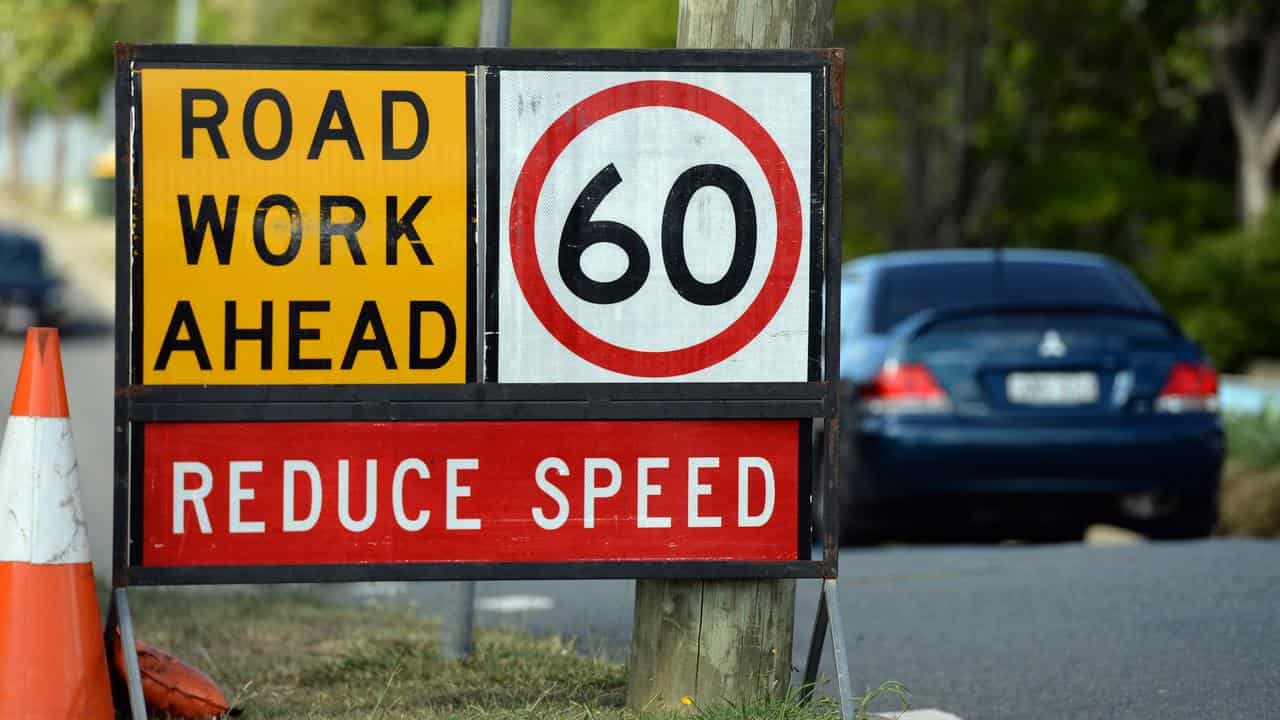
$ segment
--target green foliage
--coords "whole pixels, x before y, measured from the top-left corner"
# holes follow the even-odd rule
[[[511,45],[515,47],[574,47],[595,48],[618,47],[675,47],[678,0],[582,2],[578,0],[513,0]]]
[[[1163,257],[1152,277],[1157,281],[1153,283],[1190,335],[1202,343],[1219,366],[1228,370],[1240,370],[1254,357],[1280,357],[1280,208],[1274,207],[1254,231],[1241,230],[1208,236],[1190,248]]]
[[[1236,465],[1229,465],[1224,475],[1220,501],[1220,521],[1218,531],[1223,534],[1273,538],[1280,537],[1280,467],[1260,468]]]
[[[26,113],[36,110],[61,111],[90,107],[97,94],[94,84],[109,77],[97,71],[98,31],[117,8],[117,4],[103,0],[5,0],[0,6],[0,36],[8,39],[0,48],[0,84],[5,92],[16,94],[20,109]]]
[[[357,12],[350,0],[280,0],[257,4],[254,21],[259,37],[256,42],[314,45],[336,45],[431,46],[444,44],[454,18],[465,4],[459,0],[383,0],[359,5]]]
[[[836,43],[848,46],[846,83],[845,250],[854,254],[903,247],[1012,244],[1097,250],[1133,262],[1190,242],[1205,231],[1226,229],[1232,222],[1229,186],[1165,173],[1152,160],[1152,138],[1156,130],[1184,130],[1194,119],[1193,104],[1172,115],[1152,74],[1156,66],[1167,76],[1165,55],[1195,18],[1173,15],[1162,7],[1155,23],[1148,23],[1133,3],[1093,0],[1064,4],[1022,0],[922,0],[910,4],[886,0],[855,0],[837,5]],[[1204,69],[1201,56],[1185,51],[1177,57],[1179,67]]]
[[[353,12],[350,0],[277,0],[273,2],[247,3],[224,0],[203,15],[202,36],[206,41],[226,38],[241,43],[413,46],[475,46],[478,36],[481,0],[385,0],[360,6],[359,12]],[[674,47],[677,0],[641,3],[614,1],[583,3],[573,0],[513,0],[512,47]]]
[[[802,701],[802,695],[799,690],[792,689],[787,692],[786,697],[780,700],[767,699],[751,702],[738,703],[732,702],[719,702],[705,706],[686,696],[681,701],[694,709],[696,720],[839,720],[840,716],[839,704],[827,698],[817,698],[807,704]],[[864,720],[861,716],[854,720]],[[678,716],[672,713],[673,718]]]
[[[116,41],[151,42],[164,41],[173,23],[173,2],[129,2],[122,0],[0,0],[0,41],[0,60],[0,94],[13,94],[23,115],[38,112],[91,112],[97,109],[102,93],[110,83],[114,66],[112,44]]]
[[[697,713],[656,711],[637,713],[626,711],[627,669],[621,664],[583,653],[575,643],[556,636],[537,638],[512,630],[478,629],[473,656],[464,662],[448,661],[439,655],[439,623],[410,611],[383,607],[340,607],[324,602],[320,593],[265,588],[250,594],[135,588],[129,592],[139,638],[197,665],[220,683],[230,701],[251,718],[294,718],[416,720],[506,719],[511,720],[671,720],[694,717],[710,720],[837,720],[840,708],[825,697],[803,705],[796,690],[783,699],[740,703],[717,702],[700,705],[689,699]],[[909,708],[905,687],[890,681],[859,698],[858,718],[869,719],[873,711]]]
[[[1265,413],[1224,416],[1229,461],[1223,475],[1220,503],[1220,530],[1227,534],[1263,537],[1280,537],[1280,407],[1272,406]]]
[[[465,662],[446,661],[439,653],[439,623],[402,609],[338,607],[325,603],[319,594],[267,589],[250,594],[204,593],[146,590],[131,592],[139,638],[200,666],[221,684],[231,702],[252,718],[383,718],[387,720],[432,720],[503,717],[521,720],[603,717],[622,719],[626,687],[625,667],[602,658],[584,656],[572,642],[557,637],[537,638],[511,631],[481,629],[476,633],[474,655]]]
[[[1218,0],[1196,3],[1095,0],[1050,4],[1035,0],[917,0],[852,0],[837,7],[837,43],[849,46],[846,91],[844,231],[846,255],[913,247],[1014,245],[1084,250],[1108,254],[1132,266],[1224,368],[1237,369],[1256,357],[1280,355],[1280,222],[1274,215],[1254,234],[1237,230],[1230,163],[1216,174],[1169,159],[1171,146],[1198,157],[1233,148],[1216,140],[1205,113],[1215,111],[1225,124],[1225,106],[1209,95],[1216,85],[1203,39],[1208,25],[1227,20],[1262,21],[1276,12],[1253,0]]]
[[[687,695],[681,702],[694,709],[696,720],[839,720],[842,712],[837,698],[816,696],[805,701],[806,688],[790,688],[782,699],[766,699],[748,703],[720,702],[703,706]],[[877,718],[900,716],[911,708],[909,688],[897,681],[887,681],[875,688],[868,688],[864,695],[854,697],[854,720],[873,720]]]
[[[1235,461],[1247,466],[1257,468],[1280,468],[1280,407],[1274,407],[1268,412],[1253,414],[1227,415],[1224,419],[1230,456]]]

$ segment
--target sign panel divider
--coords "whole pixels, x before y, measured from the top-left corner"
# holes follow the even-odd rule
[[[750,579],[824,578],[828,565],[820,560],[771,563],[757,563],[722,561],[690,562],[532,563],[489,563],[472,565],[455,563],[408,564],[400,563],[345,565],[169,567],[132,567],[127,570],[128,584],[146,586],[212,584],[260,584],[448,580],[576,580],[599,579]]]
[[[119,391],[117,395],[133,404],[228,403],[310,402],[415,401],[448,401],[455,402],[599,400],[668,401],[719,399],[740,400],[823,400],[829,392],[828,384],[823,382],[760,383],[756,382],[724,383],[496,383],[444,385],[343,385],[325,386],[243,385],[214,387],[173,385],[136,387]]]
[[[672,403],[660,403],[633,401],[605,401],[600,403],[577,400],[566,401],[462,403],[439,401],[416,403],[274,403],[266,406],[235,404],[156,404],[131,406],[130,413],[133,422],[247,422],[254,421],[425,420],[473,421],[502,419],[541,420],[600,419],[791,419],[812,417],[823,409],[823,401],[756,401],[712,400]]]

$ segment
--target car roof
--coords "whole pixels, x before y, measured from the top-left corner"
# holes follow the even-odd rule
[[[39,245],[39,240],[35,235],[20,228],[9,226],[0,225],[0,244],[21,246],[32,245]]]
[[[1104,270],[1114,275],[1135,293],[1139,305],[1153,311],[1164,313],[1159,303],[1145,286],[1122,264],[1106,256],[1087,252],[1026,248],[997,249],[993,248],[967,248],[899,251],[866,256],[846,262],[843,267],[843,275],[864,274],[874,277],[882,270],[901,267],[915,267],[932,265],[994,263],[999,255],[1003,263],[1043,263]]]
[[[995,262],[998,255],[1003,262],[1032,262],[1066,264],[1090,267],[1116,267],[1117,263],[1102,255],[1087,252],[1021,248],[1001,249],[989,248],[973,248],[969,249],[952,249],[897,251],[860,257],[845,263],[845,270],[874,270],[884,268],[915,265]]]

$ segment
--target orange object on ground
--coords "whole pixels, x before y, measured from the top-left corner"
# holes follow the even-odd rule
[[[60,345],[57,330],[52,328],[30,328],[27,335],[22,364],[20,369],[10,413],[13,417],[22,416],[56,418],[68,418],[69,414],[60,355]]]
[[[32,328],[28,334],[11,413],[0,450],[0,720],[110,720],[114,717],[84,516],[82,509],[56,329]]]
[[[229,711],[229,707],[222,693],[213,680],[199,670],[186,664],[171,654],[139,641],[136,645],[144,698],[148,711],[163,716],[188,720],[202,720],[217,717]],[[126,677],[125,657],[117,630],[113,659],[115,668],[120,677]]]

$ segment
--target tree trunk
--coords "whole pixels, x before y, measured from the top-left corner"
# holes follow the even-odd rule
[[[989,41],[989,14],[986,0],[970,0],[965,7],[967,12],[966,25],[962,35],[957,86],[958,98],[956,103],[957,129],[952,138],[955,161],[955,180],[948,220],[941,233],[949,246],[962,245],[974,228],[980,225],[984,211],[981,204],[983,166],[976,139],[981,120],[988,108],[990,94],[983,64]]]
[[[9,192],[15,194],[20,194],[23,188],[23,163],[24,135],[23,120],[18,101],[15,95],[11,94],[6,98],[6,116],[7,138],[9,149],[9,163],[7,176]]]
[[[1259,153],[1246,152],[1242,149],[1239,158],[1239,191],[1240,213],[1246,227],[1256,227],[1268,209],[1272,193],[1271,172],[1271,163]]]
[[[1206,30],[1211,42],[1213,71],[1226,99],[1238,148],[1238,208],[1243,224],[1248,228],[1256,227],[1268,210],[1271,199],[1271,169],[1280,150],[1280,28],[1275,28],[1262,38],[1262,54],[1258,76],[1251,93],[1246,84],[1247,76],[1238,63],[1239,45],[1246,39],[1244,15],[1228,21],[1211,24]]]
[[[66,175],[66,164],[68,137],[69,113],[63,108],[59,108],[55,113],[53,119],[53,138],[52,149],[49,206],[56,212],[60,212],[64,210]]]
[[[681,703],[686,696],[702,708],[726,700],[738,703],[784,696],[790,683],[795,591],[794,580],[637,580],[628,705],[634,710],[656,711],[688,708]],[[833,34],[835,0],[680,0],[677,45],[683,48],[806,48],[829,46]]]

